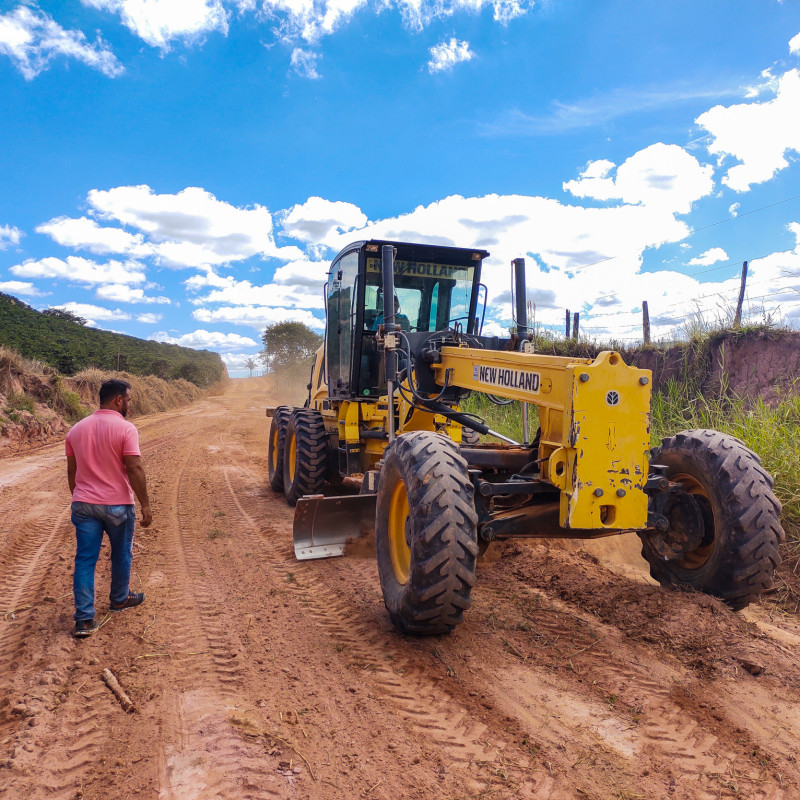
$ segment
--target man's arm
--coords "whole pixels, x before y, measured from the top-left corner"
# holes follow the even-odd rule
[[[141,526],[145,528],[151,524],[152,519],[147,490],[145,473],[142,465],[140,456],[128,455],[123,455],[123,461],[128,477],[135,494],[139,501],[141,508],[142,515]]]
[[[71,494],[74,493],[76,482],[76,475],[77,465],[75,455],[67,455],[67,473],[69,489]]]

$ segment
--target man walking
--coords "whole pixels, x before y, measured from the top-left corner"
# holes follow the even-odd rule
[[[139,605],[145,600],[144,594],[129,592],[135,515],[134,492],[139,501],[142,513],[141,526],[147,528],[152,521],[136,426],[125,420],[131,399],[130,383],[120,380],[108,380],[101,385],[99,393],[100,408],[71,428],[66,439],[69,487],[72,494],[71,518],[76,530],[77,545],[74,570],[75,638],[87,637],[99,629],[95,620],[94,591],[95,568],[99,555],[104,531],[108,535],[111,549],[111,573],[110,610],[116,612]]]

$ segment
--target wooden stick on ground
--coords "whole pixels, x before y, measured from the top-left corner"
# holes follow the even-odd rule
[[[130,713],[135,710],[134,704],[122,688],[113,673],[108,669],[104,669],[102,675],[103,680],[119,702],[125,712]]]

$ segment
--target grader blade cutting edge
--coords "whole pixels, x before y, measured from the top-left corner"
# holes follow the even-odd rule
[[[293,526],[293,535],[295,555],[298,560],[307,560],[345,555],[346,544],[351,541],[374,531],[375,519],[376,495],[372,494],[328,497],[319,494],[301,497],[296,504]]]

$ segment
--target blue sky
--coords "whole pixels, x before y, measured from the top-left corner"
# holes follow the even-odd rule
[[[632,340],[641,335],[641,300],[648,300],[655,337],[671,337],[694,312],[723,318],[735,302],[742,260],[751,262],[746,309],[759,319],[765,312],[797,327],[800,316],[800,1],[790,0],[646,3],[575,0],[185,0],[79,0],[38,4],[0,1],[0,289],[38,308],[68,307],[102,328],[219,351],[234,375],[248,356],[257,353],[265,324],[296,319],[322,330],[321,289],[329,259],[347,242],[372,236],[482,247],[493,253],[483,274],[490,291],[489,330],[497,332],[511,323],[509,261],[525,255],[529,290],[538,325],[561,326],[565,308],[581,312],[582,328],[591,336]]]

